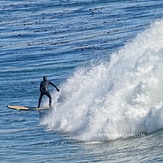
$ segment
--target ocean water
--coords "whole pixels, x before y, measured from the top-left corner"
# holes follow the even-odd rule
[[[0,107],[0,162],[5,163],[13,163],[26,162],[42,163],[46,162],[51,163],[57,162],[61,163],[70,162],[75,163],[92,162],[107,163],[138,162],[142,163],[157,162],[163,162],[163,136],[163,70],[163,2],[160,0],[134,0],[130,1],[104,0],[37,0],[33,1],[17,0],[0,0],[0,98],[1,102]],[[19,111],[8,109],[6,105],[14,105],[37,106],[39,95],[39,84],[45,74],[61,91],[58,92],[50,86],[53,101],[52,106],[52,110],[39,112],[35,111]],[[48,99],[44,96],[42,104],[44,106],[48,105]]]

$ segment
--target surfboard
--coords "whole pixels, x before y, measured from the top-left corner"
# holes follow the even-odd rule
[[[21,106],[15,106],[9,105],[8,108],[17,110],[30,111],[35,111],[44,110],[48,110],[52,108],[49,107],[41,107],[39,108],[35,107]]]

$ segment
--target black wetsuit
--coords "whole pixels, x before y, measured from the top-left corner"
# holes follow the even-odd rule
[[[52,99],[48,89],[48,86],[49,84],[55,87],[58,92],[59,92],[59,90],[52,82],[48,81],[46,77],[44,75],[43,80],[40,84],[40,95],[39,99],[38,108],[40,107],[42,97],[44,96],[42,95],[47,95],[49,98],[49,107],[51,107],[51,105]]]

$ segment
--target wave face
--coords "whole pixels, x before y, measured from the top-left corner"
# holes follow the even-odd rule
[[[163,36],[163,21],[156,21],[147,29],[143,32],[137,35],[135,39],[129,42],[120,50],[112,54],[109,62],[103,61],[97,65],[91,65],[87,67],[78,68],[73,75],[68,78],[60,87],[61,93],[55,92],[53,94],[53,110],[49,114],[44,117],[41,123],[47,126],[48,129],[70,134],[75,139],[85,141],[99,141],[114,140],[123,137],[134,135],[140,133],[150,133],[162,128],[163,128]]]

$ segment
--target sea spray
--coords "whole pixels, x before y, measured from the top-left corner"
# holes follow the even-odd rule
[[[131,136],[138,134],[150,133],[162,128],[163,128],[163,92],[162,94],[163,86],[163,51],[163,20],[154,22],[148,29],[138,35],[134,40],[129,42],[120,50],[112,54],[109,62],[104,61],[97,65],[91,65],[87,67],[78,68],[60,87],[61,92],[59,94],[54,92],[53,95],[53,110],[48,115],[43,118],[42,123],[46,125],[48,129],[61,132],[68,133],[75,139],[85,141],[103,141],[117,139],[122,137],[126,138],[126,135]]]

